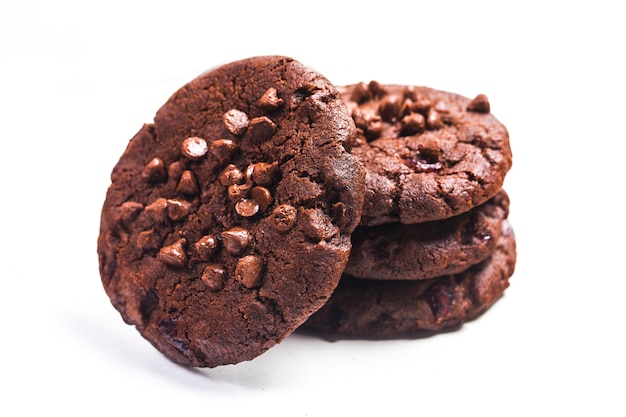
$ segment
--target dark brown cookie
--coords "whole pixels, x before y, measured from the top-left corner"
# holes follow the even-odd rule
[[[356,158],[348,153],[343,145],[354,140],[355,127],[337,90],[322,75],[286,57],[257,57],[222,66],[204,74],[178,90],[158,112],[152,125],[145,125],[131,141],[114,170],[103,209],[98,247],[102,282],[112,302],[127,323],[135,325],[139,332],[172,361],[186,365],[208,367],[250,360],[282,340],[325,303],[338,282],[348,257],[351,233],[360,220],[364,189],[364,171]]]
[[[372,83],[362,83],[339,88],[351,112],[359,133],[353,152],[364,164],[367,172],[365,201],[361,225],[371,225],[396,222],[409,224],[443,219],[460,214],[484,202],[494,195],[502,186],[505,175],[511,167],[512,159],[507,129],[491,115],[488,99],[482,94],[472,100],[458,95],[427,88]]]
[[[485,203],[462,214],[443,220],[406,225],[399,223],[386,224],[372,227],[360,226],[353,233],[351,254],[345,272],[355,277],[372,279],[399,280],[427,279],[445,275],[458,273],[487,258],[494,250],[501,233],[503,221],[507,218],[509,211],[509,198],[505,191],[501,191]]]
[[[496,250],[489,258],[461,273],[422,281],[392,281],[366,280],[344,276],[332,297],[325,306],[309,318],[303,327],[337,335],[357,337],[386,337],[419,333],[423,331],[435,331],[456,326],[475,318],[498,300],[508,286],[515,267],[516,257],[515,237],[507,222],[504,222],[505,229],[498,242]]]

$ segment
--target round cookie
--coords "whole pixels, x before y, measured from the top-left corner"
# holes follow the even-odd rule
[[[516,259],[515,237],[507,222],[504,222],[504,229],[494,253],[484,261],[459,274],[443,276],[435,279],[420,281],[392,281],[366,280],[344,276],[332,297],[324,307],[310,317],[303,327],[336,335],[358,337],[386,337],[419,333],[423,331],[435,331],[456,326],[475,318],[498,300],[509,285],[508,281],[514,271]]]
[[[490,106],[486,96],[480,95],[472,100],[459,95],[423,87],[382,85],[374,81],[367,84],[362,83],[339,88],[357,126],[358,136],[353,152],[364,164],[367,172],[365,201],[361,225],[371,225],[396,222],[409,224],[443,219],[460,214],[484,202],[494,195],[502,186],[505,175],[513,164],[507,129],[490,112]]]
[[[502,229],[502,224],[509,214],[509,199],[506,191],[502,190],[483,204],[457,216],[442,220],[406,225],[399,223],[386,224],[372,227],[363,226],[357,227],[352,237],[352,250],[345,272],[355,277],[388,280],[409,280],[434,278],[443,275],[458,273],[487,258],[494,250]]]
[[[337,90],[323,76],[290,58],[273,56],[252,58],[227,64],[199,76],[176,92],[157,113],[153,124],[145,125],[132,140],[113,171],[102,213],[98,249],[102,282],[111,301],[127,323],[136,326],[137,330],[169,359],[183,365],[210,367],[250,360],[282,340],[325,303],[336,286],[348,259],[351,233],[360,221],[364,190],[364,171],[357,159],[346,151],[344,144],[354,141],[355,127]]]

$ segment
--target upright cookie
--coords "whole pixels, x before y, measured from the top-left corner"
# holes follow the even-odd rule
[[[360,83],[340,89],[358,129],[358,140],[353,151],[364,164],[367,172],[365,201],[361,225],[372,225],[396,222],[409,224],[443,219],[460,214],[484,202],[494,195],[502,186],[505,175],[513,164],[507,129],[490,112],[490,104],[483,94],[471,100],[459,95],[423,87],[371,84]]]
[[[357,159],[346,151],[343,144],[354,141],[355,127],[338,92],[322,75],[287,57],[256,57],[228,64],[203,74],[177,91],[157,113],[153,125],[145,125],[134,137],[114,169],[102,214],[98,250],[103,285],[117,311],[163,354],[178,364],[205,367],[236,363],[256,357],[287,336],[325,303],[336,286],[346,263],[350,248],[350,235],[360,220],[364,189],[364,171]]]
[[[435,331],[456,326],[475,318],[498,300],[508,286],[515,267],[516,257],[515,238],[506,221],[505,228],[494,253],[484,261],[459,274],[443,276],[435,279],[419,281],[394,281],[366,280],[344,276],[332,297],[325,306],[309,318],[303,327],[337,335],[359,337],[386,337],[418,333],[424,331]]]
[[[509,214],[509,198],[505,191],[501,190],[487,202],[462,214],[443,220],[406,225],[399,223],[385,224],[371,227],[363,226],[357,227],[352,237],[352,250],[345,272],[353,277],[389,280],[403,280],[426,279],[460,272],[488,257],[494,251],[502,229],[502,224]]]

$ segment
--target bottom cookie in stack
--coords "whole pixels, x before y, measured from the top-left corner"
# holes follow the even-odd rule
[[[441,330],[457,326],[475,318],[494,304],[503,294],[515,269],[516,257],[516,245],[514,233],[508,221],[503,219],[500,233],[493,250],[487,258],[458,273],[443,275],[435,278],[415,280],[387,280],[358,278],[345,274],[340,281],[339,285],[327,303],[318,311],[310,317],[303,327],[329,334],[354,337],[389,337]]]

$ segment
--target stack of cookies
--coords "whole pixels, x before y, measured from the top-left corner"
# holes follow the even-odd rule
[[[489,307],[504,292],[515,265],[515,240],[506,220],[510,204],[501,184],[512,163],[507,131],[491,114],[486,96],[471,99],[424,88],[358,84],[337,90],[324,76],[290,58],[271,55],[234,62],[206,72],[177,91],[157,112],[153,123],[144,125],[132,139],[114,169],[102,212],[98,249],[101,279],[106,293],[123,318],[170,360],[186,366],[211,367],[254,359],[302,326],[338,334],[365,336],[388,336],[453,326],[470,319]]]
[[[514,235],[508,222],[509,198],[501,186],[512,162],[507,130],[491,114],[487,97],[481,94],[472,100],[453,94],[422,87],[387,85],[371,82],[339,88],[357,126],[357,139],[352,150],[366,168],[366,191],[362,221],[352,235],[352,252],[340,283],[329,302],[306,322],[306,326],[339,335],[384,337],[451,327],[474,318],[494,303],[503,293],[513,272],[516,258]]]

